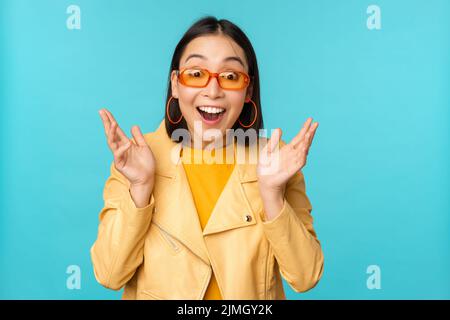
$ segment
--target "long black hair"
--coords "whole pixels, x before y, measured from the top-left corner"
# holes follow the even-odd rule
[[[259,130],[263,128],[263,121],[260,98],[260,90],[258,66],[255,52],[249,39],[240,28],[231,22],[225,19],[218,20],[215,16],[207,16],[195,22],[185,33],[177,45],[174,51],[169,71],[167,95],[165,107],[172,96],[171,81],[171,75],[173,70],[178,70],[181,57],[185,49],[189,42],[198,37],[211,34],[222,34],[231,38],[242,48],[245,53],[249,68],[248,73],[251,79],[252,91],[252,98],[257,108],[257,119],[251,127],[247,128],[242,127],[237,119],[232,129],[241,129],[245,131],[249,129]],[[255,110],[249,101],[245,105],[238,119],[245,124],[252,122],[255,116]],[[184,118],[178,124],[171,124],[165,111],[165,127],[170,138],[172,135],[173,131],[179,128],[187,129],[187,124]],[[172,99],[169,108],[170,119],[179,119],[181,116],[181,111],[179,107],[178,100]]]

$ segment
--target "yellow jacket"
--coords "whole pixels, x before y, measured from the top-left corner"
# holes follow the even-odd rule
[[[300,171],[287,182],[283,209],[272,221],[266,221],[264,210],[257,183],[256,164],[237,163],[203,231],[201,227],[187,179],[180,158],[181,143],[174,142],[168,137],[163,120],[158,129],[144,136],[156,159],[156,171],[155,184],[149,205],[143,208],[136,208],[130,194],[128,180],[111,165],[111,174],[104,186],[104,206],[100,213],[100,222],[97,238],[91,249],[91,256],[97,281],[105,287],[118,290],[125,286],[122,299],[202,299],[209,283],[213,269],[223,299],[285,299],[281,275],[296,292],[304,292],[314,287],[322,276],[324,259],[320,243],[313,228],[312,207],[305,193],[304,177]],[[249,153],[249,148],[237,143],[237,152]]]

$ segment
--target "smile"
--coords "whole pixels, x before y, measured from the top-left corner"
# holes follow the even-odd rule
[[[218,123],[223,117],[223,115],[226,111],[226,109],[221,107],[212,106],[208,106],[204,105],[206,106],[200,106],[196,107],[197,110],[201,116],[203,121],[207,124],[209,124],[209,125]]]

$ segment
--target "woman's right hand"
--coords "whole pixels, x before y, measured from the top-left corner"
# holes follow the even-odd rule
[[[140,188],[153,189],[156,162],[153,154],[150,148],[145,141],[144,137],[138,126],[133,126],[131,130],[134,141],[130,140],[124,133],[111,113],[106,108],[99,111],[104,127],[108,145],[112,152],[114,157],[114,164],[116,169],[127,178],[130,183],[131,187]]]

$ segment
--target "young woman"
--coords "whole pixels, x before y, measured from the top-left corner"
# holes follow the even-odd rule
[[[239,28],[229,21],[206,17],[193,24],[177,45],[171,62],[165,117],[156,131],[143,135],[137,125],[131,128],[132,140],[126,136],[111,113],[105,109],[100,110],[108,144],[114,156],[110,175],[104,187],[104,206],[101,212],[98,236],[90,251],[96,279],[105,287],[117,290],[125,286],[122,299],[285,299],[281,275],[296,292],[303,292],[314,287],[322,276],[324,259],[321,246],[313,227],[312,207],[305,193],[305,182],[301,170],[305,165],[308,152],[318,125],[308,118],[299,132],[289,143],[282,142],[280,129],[273,130],[269,140],[258,134],[253,142],[249,134],[263,128],[258,68],[255,53],[249,40]],[[256,150],[258,145],[256,161],[251,161],[252,150]]]

